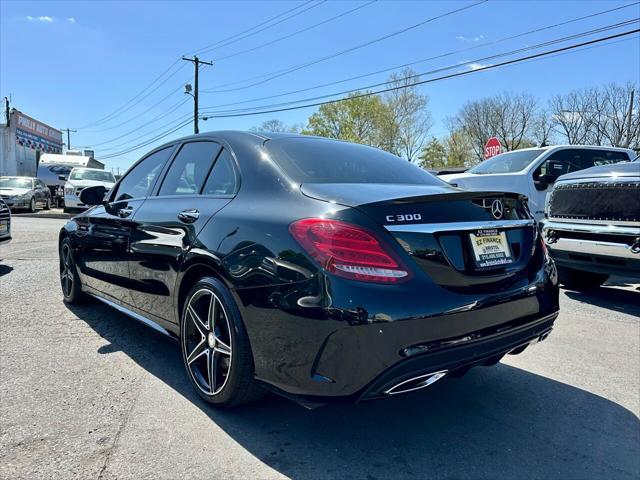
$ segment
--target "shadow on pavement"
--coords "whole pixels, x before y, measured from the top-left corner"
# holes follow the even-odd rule
[[[0,264],[0,277],[1,277],[10,273],[13,269],[13,267],[6,265]]]
[[[640,292],[636,291],[611,288],[604,286],[584,292],[564,289],[566,296],[576,301],[593,305],[640,317]]]
[[[192,389],[184,371],[178,345],[106,306],[93,304],[68,307],[111,344],[99,349],[99,353],[123,352],[143,368],[191,401],[247,451],[272,468],[291,478],[355,478],[360,479],[415,478],[637,478],[640,474],[640,421],[632,412],[611,401],[583,390],[516,368],[500,364],[491,368],[476,368],[460,380],[444,380],[421,392],[358,405],[330,406],[308,411],[287,400],[271,395],[259,403],[231,411],[217,410],[202,401]]]

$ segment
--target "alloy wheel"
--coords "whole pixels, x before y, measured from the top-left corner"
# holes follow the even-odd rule
[[[74,275],[73,274],[73,261],[69,244],[64,244],[62,247],[60,262],[60,276],[62,289],[65,297],[69,297],[73,290]]]
[[[232,355],[230,324],[227,314],[221,302],[214,292],[206,288],[198,289],[190,298],[184,311],[183,326],[183,345],[188,370],[199,389],[208,396],[218,394],[225,386],[229,377]]]

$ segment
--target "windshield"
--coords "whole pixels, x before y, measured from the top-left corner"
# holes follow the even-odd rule
[[[33,189],[33,180],[29,178],[4,177],[0,179],[0,188],[22,188]]]
[[[115,178],[111,172],[96,170],[78,169],[74,169],[71,174],[70,180],[88,180],[106,182],[115,183]]]
[[[469,173],[478,174],[488,174],[511,173],[519,172],[526,168],[529,164],[544,152],[544,149],[531,149],[527,150],[514,151],[501,154],[486,160],[477,165],[469,170]]]
[[[421,168],[401,158],[378,149],[362,145],[311,137],[293,137],[267,141],[265,145],[273,159],[291,179],[299,183],[388,183],[411,184],[442,185],[443,182]]]

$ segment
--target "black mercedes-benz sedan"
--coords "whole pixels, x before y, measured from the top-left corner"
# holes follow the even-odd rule
[[[232,132],[212,132],[180,139],[157,148],[133,165],[108,193],[100,186],[83,189],[81,201],[94,207],[70,220],[60,232],[60,276],[65,302],[74,303],[93,297],[179,340],[188,377],[199,394],[210,403],[227,407],[246,403],[271,390],[307,405],[381,398],[422,388],[446,376],[459,377],[474,365],[493,365],[508,353],[516,354],[549,335],[558,312],[557,275],[522,195],[462,190],[451,186],[405,160],[371,147],[310,136]]]

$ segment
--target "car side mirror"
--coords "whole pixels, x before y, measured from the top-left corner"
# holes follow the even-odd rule
[[[100,205],[104,203],[104,197],[107,190],[104,186],[98,185],[84,188],[80,193],[79,197],[81,202],[87,205],[93,206],[94,205]]]
[[[546,177],[547,176],[541,175],[538,180],[534,180],[534,183],[533,181],[535,187],[537,191],[542,191],[546,190],[549,185],[549,183]]]
[[[62,181],[66,181],[68,179],[63,175],[58,175],[58,180]]]

